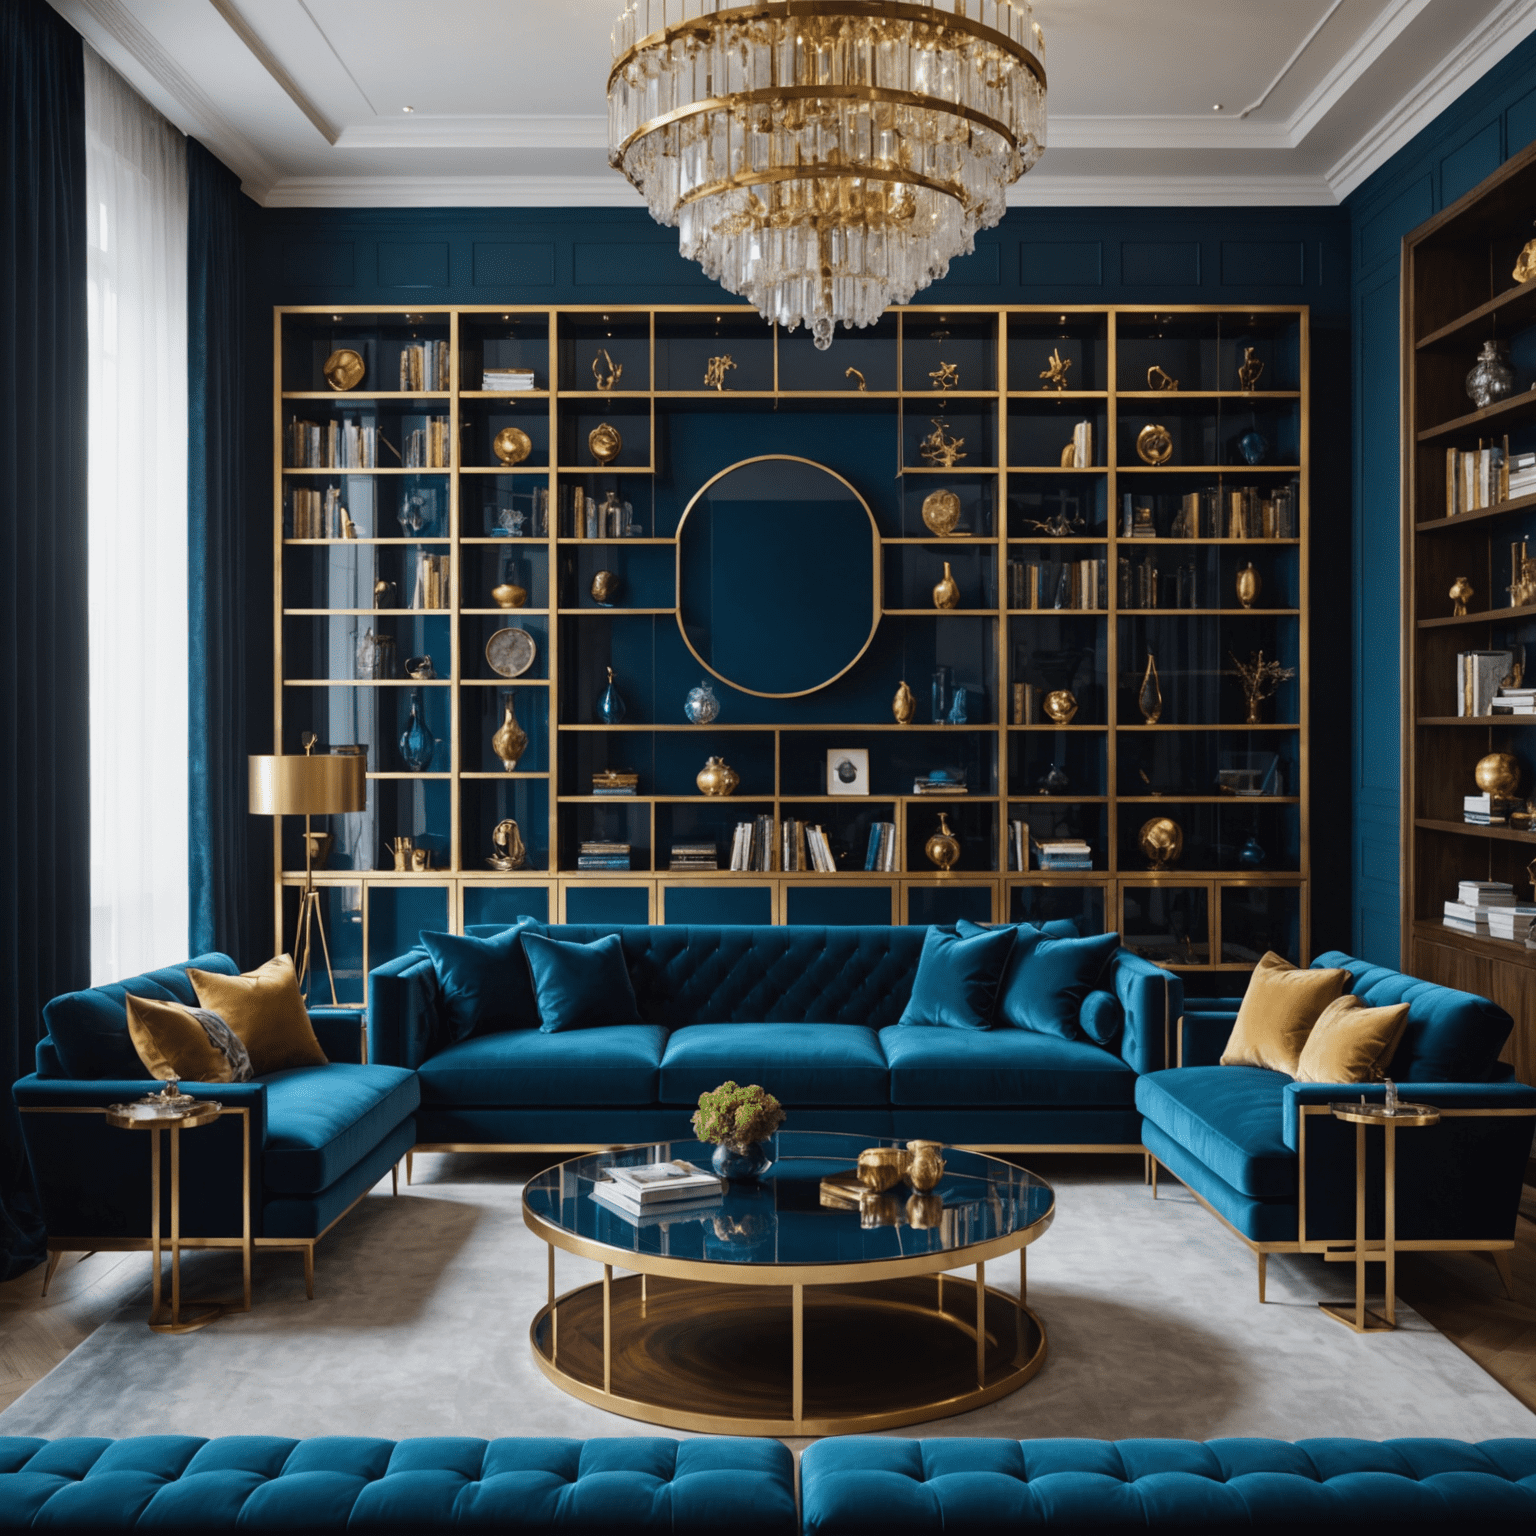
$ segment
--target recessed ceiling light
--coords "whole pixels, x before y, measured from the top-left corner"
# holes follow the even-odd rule
[[[1214,103],[1211,110],[1220,112],[1223,108],[1221,103]]]
[[[410,105],[404,105],[401,110],[406,113],[414,113],[414,107]]]

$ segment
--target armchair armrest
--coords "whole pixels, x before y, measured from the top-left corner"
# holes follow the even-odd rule
[[[1536,1125],[1536,1089],[1517,1082],[1495,1083],[1412,1083],[1398,1086],[1401,1100],[1432,1105],[1454,1118],[1475,1115],[1491,1118],[1509,1118],[1523,1124],[1527,1144]],[[1385,1083],[1326,1084],[1293,1082],[1285,1087],[1282,1131],[1286,1146],[1296,1150],[1299,1145],[1299,1124],[1302,1106],[1316,1107],[1350,1100],[1376,1104],[1385,1103]]]
[[[1182,1067],[1218,1065],[1237,1017],[1238,1007],[1235,999],[1229,1011],[1215,1007],[1203,1000],[1205,1007],[1192,1002],[1188,1003],[1178,1025],[1174,1065]]]
[[[364,1060],[364,1027],[367,1010],[362,1006],[325,1006],[311,1006],[308,1010],[310,1022],[323,1051],[330,1061],[358,1063]]]
[[[430,958],[423,949],[417,948],[370,971],[368,979],[368,1042],[370,1062],[417,1068],[431,1055],[437,1027],[437,977]]]
[[[1111,961],[1111,987],[1125,1011],[1125,1024],[1120,1043],[1120,1056],[1140,1075],[1161,1069],[1170,1064],[1174,1026],[1184,1007],[1182,979],[1172,972],[1156,965],[1121,947]]]

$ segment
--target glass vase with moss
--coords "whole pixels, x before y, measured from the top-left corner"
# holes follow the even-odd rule
[[[713,1090],[701,1093],[692,1122],[697,1139],[716,1144],[710,1163],[717,1174],[725,1179],[748,1180],[758,1177],[772,1162],[765,1144],[783,1122],[786,1114],[780,1102],[759,1085],[741,1086],[729,1079]]]

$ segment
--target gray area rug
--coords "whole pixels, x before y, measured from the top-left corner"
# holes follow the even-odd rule
[[[298,1257],[257,1254],[255,1309],[184,1337],[159,1336],[147,1331],[148,1263],[142,1292],[0,1416],[2,1434],[119,1436],[145,1433],[323,1435],[635,1435],[675,1433],[589,1407],[549,1384],[529,1357],[528,1322],[545,1297],[547,1250],[521,1228],[520,1183],[538,1164],[509,1156],[419,1156],[414,1186],[391,1199],[387,1179],[318,1249],[315,1301],[305,1301]],[[1316,1302],[1346,1296],[1353,1270],[1309,1257],[1271,1259],[1267,1306],[1257,1304],[1255,1258],[1170,1180],[1156,1203],[1126,1160],[1101,1165],[1088,1158],[1039,1163],[1057,1189],[1058,1217],[1030,1252],[1030,1300],[1049,1333],[1048,1361],[1020,1392],[972,1413],[891,1432],[900,1435],[1037,1437],[1396,1436],[1536,1436],[1536,1417],[1410,1309],[1396,1334],[1358,1337],[1320,1313]],[[235,1293],[239,1266],[223,1254],[196,1254],[183,1268],[188,1295]],[[557,1278],[562,1291],[601,1276],[595,1265],[561,1254]],[[1017,1266],[1004,1260],[989,1277],[1001,1290],[1016,1285]]]

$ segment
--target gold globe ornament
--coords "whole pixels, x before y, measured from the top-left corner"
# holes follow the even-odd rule
[[[1138,845],[1148,861],[1149,868],[1155,871],[1166,871],[1174,866],[1182,854],[1184,845],[1183,830],[1176,821],[1167,817],[1154,817],[1145,822],[1138,833]]]
[[[954,531],[961,516],[961,504],[958,495],[950,489],[939,489],[929,494],[922,503],[921,512],[922,519],[927,528],[940,537],[949,537]]]
[[[588,447],[593,457],[599,464],[606,465],[617,459],[623,448],[623,439],[618,429],[608,422],[602,422],[588,434]]]
[[[1058,725],[1065,725],[1073,719],[1078,709],[1078,704],[1073,694],[1068,690],[1054,690],[1046,695],[1042,707],[1045,714]]]
[[[938,829],[930,836],[925,845],[925,854],[929,861],[944,873],[957,866],[961,853],[961,843],[948,826],[947,813],[940,812]]]
[[[507,427],[497,433],[492,442],[493,453],[503,465],[514,466],[528,459],[533,449],[532,438],[519,427]]]
[[[1481,791],[1497,798],[1508,799],[1515,797],[1519,788],[1521,776],[1520,764],[1513,754],[1505,752],[1495,752],[1482,757],[1474,769],[1475,782]]]

